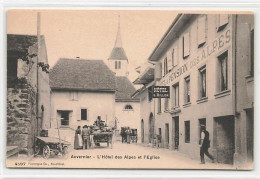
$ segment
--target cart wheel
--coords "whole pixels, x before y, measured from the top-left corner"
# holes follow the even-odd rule
[[[48,159],[49,158],[51,153],[50,150],[49,146],[47,145],[45,145],[43,149],[43,155],[42,153],[43,157],[43,158]]]

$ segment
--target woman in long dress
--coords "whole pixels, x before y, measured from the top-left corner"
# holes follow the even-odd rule
[[[82,149],[83,145],[82,143],[81,128],[79,125],[75,132],[74,143],[74,149]]]

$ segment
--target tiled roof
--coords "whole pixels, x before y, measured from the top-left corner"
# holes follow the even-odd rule
[[[15,51],[19,52],[24,53],[28,52],[28,48],[33,45],[37,43],[37,36],[35,35],[21,35],[11,34],[7,34],[7,51]],[[41,38],[44,38],[42,35]]]
[[[122,47],[114,47],[110,55],[109,59],[122,60],[128,60],[124,50]]]
[[[116,101],[139,101],[139,99],[138,98],[134,98],[130,97],[135,93],[136,90],[132,83],[131,83],[127,77],[121,76],[117,76],[116,79],[117,88],[116,95]]]
[[[54,67],[50,71],[50,85],[52,89],[61,90],[67,90],[100,91],[116,91],[116,86],[115,75],[102,60],[95,60],[73,59],[60,59]]]

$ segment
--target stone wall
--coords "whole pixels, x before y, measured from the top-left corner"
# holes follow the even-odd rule
[[[36,94],[34,89],[27,82],[24,78],[18,80],[14,87],[15,88],[8,88],[7,93],[7,146],[18,146],[19,154],[25,154],[29,156],[33,154],[34,137],[36,130],[35,124],[36,120]]]

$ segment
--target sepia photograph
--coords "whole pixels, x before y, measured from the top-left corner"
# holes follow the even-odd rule
[[[6,167],[11,168],[77,168],[100,169],[177,169],[234,170],[254,170],[254,13],[246,11],[190,11],[162,10],[107,10],[9,9],[6,13],[7,87],[6,96]]]

